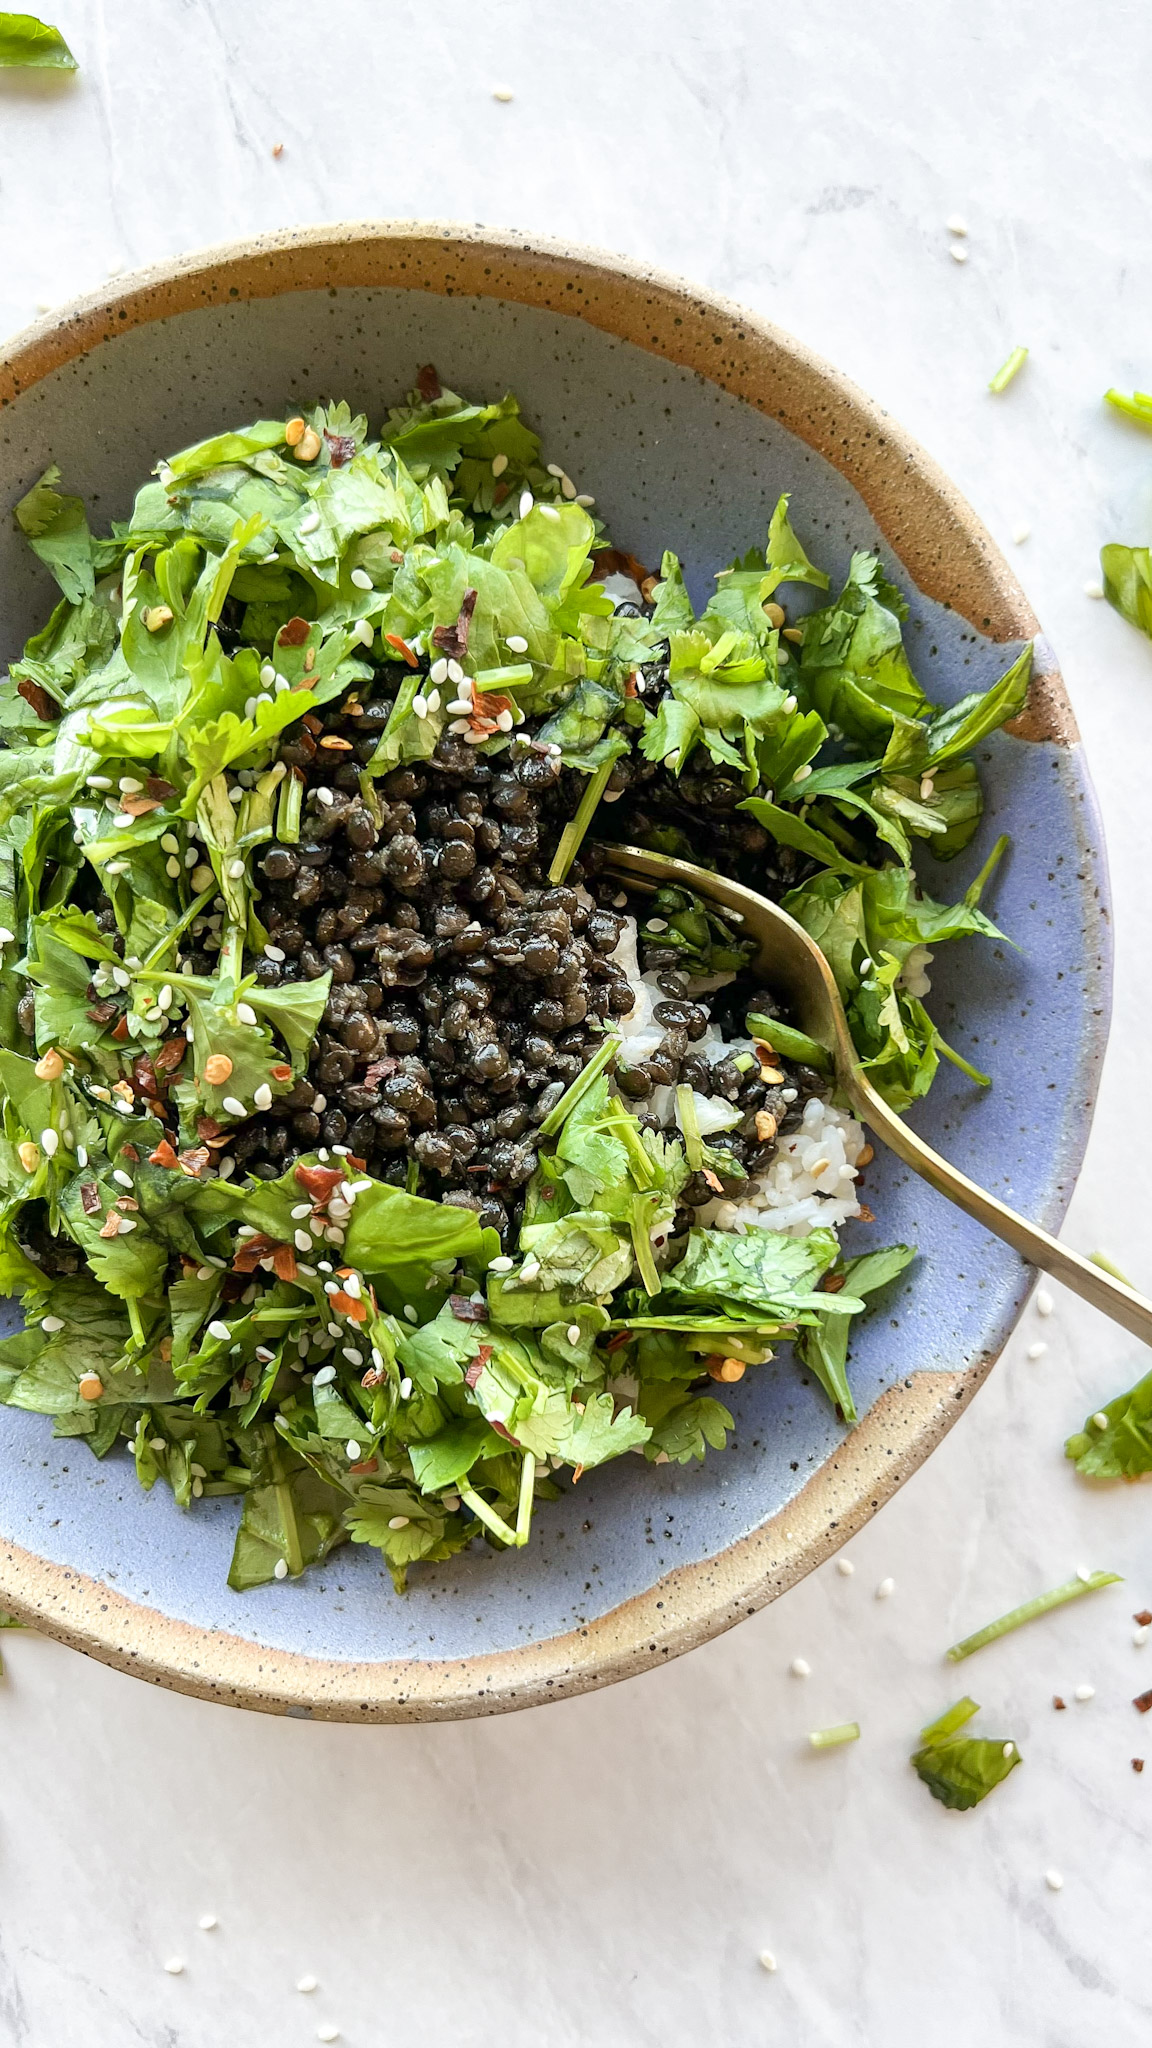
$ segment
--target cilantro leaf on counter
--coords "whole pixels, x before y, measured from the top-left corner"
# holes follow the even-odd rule
[[[1152,1471],[1152,1371],[1125,1393],[1104,1404],[1087,1419],[1082,1430],[1066,1439],[1065,1453],[1084,1477],[1103,1480],[1136,1478]]]
[[[59,30],[31,15],[0,11],[0,67],[27,67],[77,71],[78,64]]]
[[[920,1747],[910,1758],[913,1767],[934,1798],[952,1810],[971,1810],[1005,1779],[1022,1759],[1017,1745],[1011,1741],[961,1736],[956,1732],[981,1710],[971,1698],[964,1697],[934,1722],[921,1730]]]

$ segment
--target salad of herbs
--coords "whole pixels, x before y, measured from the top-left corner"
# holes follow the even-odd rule
[[[227,1493],[241,1504],[232,1586],[297,1575],[347,1539],[379,1549],[400,1589],[413,1562],[444,1560],[474,1540],[522,1546],[536,1501],[621,1453],[685,1463],[724,1443],[733,1416],[716,1394],[788,1338],[847,1420],[849,1323],[913,1256],[906,1246],[842,1260],[834,1223],[855,1217],[864,1135],[831,1105],[820,1053],[758,988],[739,929],[682,890],[634,901],[605,871],[604,843],[631,840],[724,869],[786,903],[828,955],[869,1077],[897,1108],[924,1094],[947,1047],[923,1005],[931,947],[968,934],[998,935],[977,900],[1004,842],[959,904],[930,900],[912,872],[915,841],[947,859],[970,843],[982,811],[973,747],[1024,706],[1028,651],[988,691],[939,711],[916,683],[901,640],[904,603],[872,555],[858,555],[835,598],[778,504],[764,545],[722,571],[698,615],[673,554],[654,572],[612,545],[589,498],[542,452],[513,398],[474,405],[443,389],[431,367],[375,434],[345,403],[223,432],[160,463],[125,520],[99,536],[51,468],[15,507],[20,527],[62,594],[0,688],[0,1275],[25,1308],[25,1328],[0,1343],[0,1399],[105,1454],[128,1450],[144,1488],[162,1479],[182,1506]]]

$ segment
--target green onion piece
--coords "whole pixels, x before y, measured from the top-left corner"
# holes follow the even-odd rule
[[[1086,1578],[1075,1577],[1056,1588],[1014,1609],[948,1649],[946,1656],[951,1663],[961,1661],[989,1643],[1009,1633],[1038,1616],[1091,1592],[1121,1581],[1121,1575],[1109,1572],[1094,1572]]]
[[[602,764],[591,776],[576,812],[565,828],[549,870],[549,880],[554,885],[563,882],[592,821],[593,816],[603,794],[615,763],[613,759]]]
[[[515,1538],[517,1547],[523,1547],[528,1540],[532,1516],[536,1462],[535,1455],[528,1451],[525,1455],[522,1467]]]
[[[543,1138],[556,1135],[576,1104],[610,1064],[621,1043],[619,1036],[613,1035],[605,1038],[600,1047],[565,1092],[538,1128],[538,1135]]]
[[[988,387],[989,391],[997,394],[1005,390],[1023,366],[1029,355],[1027,347],[1019,346],[1014,348],[990,381]]]
[[[920,1735],[921,1746],[929,1746],[945,1741],[964,1725],[980,1710],[978,1704],[969,1696],[965,1696],[942,1714],[937,1720],[922,1729]]]
[[[779,1056],[807,1065],[822,1073],[830,1071],[832,1066],[831,1054],[824,1046],[807,1034],[781,1022],[758,1013],[752,1013],[747,1016],[746,1025],[750,1036],[766,1045]]]
[[[859,1723],[854,1721],[811,1732],[808,1739],[811,1747],[816,1750],[822,1750],[838,1747],[859,1739],[861,1733]]]
[[[136,972],[148,971],[169,952],[176,941],[219,891],[214,880],[211,886],[194,899],[175,922],[145,957],[142,968]]]
[[[636,1260],[642,1283],[649,1297],[660,1293],[661,1283],[660,1276],[655,1264],[649,1232],[649,1219],[659,1198],[659,1193],[653,1195],[639,1195],[633,1199],[630,1226]]]
[[[1124,1285],[1132,1287],[1133,1283],[1103,1252],[1096,1251],[1088,1255],[1091,1262]]]
[[[678,1117],[685,1143],[685,1154],[688,1165],[694,1172],[700,1170],[703,1164],[703,1151],[693,1091],[688,1084],[677,1086],[676,1096]]]
[[[976,1068],[954,1049],[937,1032],[933,1041],[937,1050],[941,1053],[954,1065],[980,1086],[989,1087],[993,1084],[990,1077]]]
[[[294,773],[290,773],[281,784],[276,821],[276,836],[281,843],[290,844],[299,842],[304,782]]]
[[[1113,388],[1109,388],[1105,394],[1105,401],[1115,409],[1146,427],[1152,427],[1152,393],[1135,392],[1129,397]]]

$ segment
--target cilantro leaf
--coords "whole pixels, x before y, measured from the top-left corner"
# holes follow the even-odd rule
[[[1136,1478],[1152,1470],[1152,1371],[1126,1392],[1105,1403],[1087,1419],[1082,1430],[1066,1439],[1065,1454],[1085,1477],[1103,1480]]]
[[[846,1372],[851,1319],[842,1314],[825,1311],[819,1315],[813,1325],[800,1331],[795,1341],[796,1358],[812,1371],[848,1426],[859,1420]],[[849,1293],[863,1301],[901,1274],[915,1256],[915,1247],[896,1246],[837,1263],[831,1276],[840,1280]]]
[[[3,12],[0,16],[0,67],[19,67],[44,68],[72,71],[78,70],[77,62],[58,29],[26,14]]]
[[[958,1702],[934,1723],[921,1730],[921,1747],[910,1757],[914,1769],[936,1799],[952,1810],[968,1810],[980,1803],[1022,1760],[1017,1744],[1001,1739],[963,1737],[955,1733],[980,1710],[976,1702],[967,1697]]]

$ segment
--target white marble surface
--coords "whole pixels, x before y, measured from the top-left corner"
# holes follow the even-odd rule
[[[1152,1597],[1147,1491],[1086,1491],[1061,1458],[1062,1437],[1139,1370],[1134,1343],[1062,1296],[1046,1324],[1031,1309],[994,1378],[930,1464],[852,1547],[854,1578],[829,1568],[739,1630],[674,1666],[601,1695],[486,1724],[367,1731],[242,1716],[148,1689],[39,1639],[9,1635],[0,1710],[0,2045],[17,2048],[306,2044],[329,2022],[351,2048],[500,2041],[508,2048],[683,2048],[707,2039],[743,2048],[967,2048],[976,2040],[1025,2048],[1135,2047],[1150,2037],[1147,1878],[1152,1773],[1129,1768],[1152,1738],[1129,1699],[1152,1680],[1152,1650],[1133,1647],[1130,1613]],[[801,9],[652,0],[584,5],[338,0],[318,11],[293,0],[60,0],[53,11],[84,65],[74,83],[0,81],[0,331],[126,267],[257,229],[361,215],[476,219],[628,250],[739,297],[814,344],[893,410],[950,471],[1015,559],[1061,657],[1093,764],[1111,847],[1119,956],[1114,1032],[1091,1147],[1065,1234],[1150,1282],[1146,1202],[1125,1199],[1152,1113],[1140,1094],[1152,984],[1146,932],[1152,649],[1084,593],[1102,539],[1152,534],[1152,444],[1101,411],[1102,387],[1150,382],[1148,11],[1125,1],[811,0]],[[914,1730],[967,1686],[984,1705],[986,1730],[1018,1738],[1027,1762],[978,1813],[946,1815],[906,1768]],[[1124,1570],[1129,1580],[950,1671],[940,1657],[951,1638],[1084,1562]],[[851,1751],[806,1755],[806,1730],[852,1715],[865,1735]],[[985,380],[1018,340],[1033,356],[1009,394],[989,399]],[[946,217],[968,219],[967,265],[950,260]],[[1091,1703],[1051,1710],[1083,1680],[1097,1687]]]

